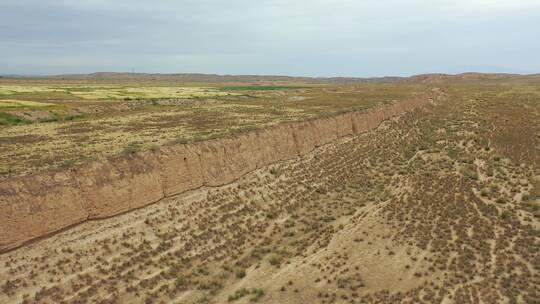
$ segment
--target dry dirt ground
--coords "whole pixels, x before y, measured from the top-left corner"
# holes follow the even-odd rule
[[[151,206],[109,219],[86,223],[52,237],[0,256],[0,303],[490,303],[540,303],[540,101],[537,88],[466,87],[445,87],[446,100],[386,122],[374,131],[326,145],[303,157],[257,170],[226,186],[200,189],[166,199]]]

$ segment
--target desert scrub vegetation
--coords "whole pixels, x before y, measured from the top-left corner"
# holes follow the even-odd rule
[[[268,261],[270,264],[270,265],[278,267],[281,264],[282,258],[280,254],[274,254],[276,253],[272,254],[268,257]]]
[[[0,125],[3,126],[17,125],[28,124],[31,122],[27,120],[11,114],[9,113],[4,112],[0,112]]]
[[[241,279],[245,277],[246,275],[246,273],[244,269],[237,269],[235,272],[235,276],[239,279]]]
[[[258,302],[260,298],[264,296],[264,291],[261,289],[255,289],[257,288],[250,289],[242,288],[237,290],[236,289],[235,293],[229,296],[228,299],[229,302],[233,302],[244,297],[244,296],[251,295],[250,299],[248,300],[251,302]]]
[[[507,108],[507,100],[498,97],[506,88],[448,87],[448,97],[425,110],[415,111],[383,124],[380,129],[321,147],[309,155],[257,170],[226,186],[200,189],[192,193],[168,198],[155,205],[118,217],[80,227],[34,245],[21,255],[16,251],[0,256],[0,302],[59,302],[90,303],[104,300],[121,303],[172,302],[182,299],[188,303],[243,303],[253,301],[276,303],[287,301],[294,303],[437,303],[445,301],[460,303],[534,303],[537,297],[538,251],[538,188],[539,162],[533,148],[498,133],[502,123],[508,135],[538,134],[537,114],[522,107]],[[532,108],[538,102],[527,98],[516,98]],[[477,178],[469,178],[462,168],[473,170]],[[388,285],[399,286],[400,292],[388,289]],[[503,204],[496,202],[499,197],[507,201]]]

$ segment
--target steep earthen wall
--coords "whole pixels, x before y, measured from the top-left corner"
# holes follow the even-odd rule
[[[241,176],[260,167],[308,153],[317,147],[344,136],[361,133],[376,128],[382,121],[428,103],[428,96],[359,112],[346,113],[333,117],[301,122],[282,124],[268,129],[251,132],[232,138],[227,138],[189,144],[163,147],[159,152],[142,152],[130,157],[119,157],[71,170],[9,179],[0,182],[0,252],[15,248],[29,241],[55,232],[88,220],[109,217],[150,204],[166,197],[203,186],[217,186],[229,183]]]

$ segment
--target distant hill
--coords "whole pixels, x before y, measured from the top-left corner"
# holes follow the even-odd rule
[[[469,73],[455,74],[456,75],[448,74],[440,74],[436,73],[430,74],[422,74],[409,77],[404,79],[405,82],[436,83],[451,82],[456,82],[495,81],[507,80],[512,81],[540,81],[540,74],[534,74],[526,75],[516,74],[494,73],[483,73],[467,72]]]
[[[402,77],[378,77],[366,78],[344,77],[301,77],[273,75],[226,75],[210,74],[188,73],[169,74],[149,73],[127,73],[105,72],[96,72],[98,73],[86,74],[56,75],[52,76],[40,77],[38,78],[67,79],[76,79],[115,80],[145,80],[168,81],[191,82],[288,82],[311,83],[355,83],[378,82],[394,82],[402,80]]]
[[[366,78],[356,77],[305,77],[270,75],[225,75],[193,73],[176,73],[172,74],[150,73],[97,72],[89,74],[74,74],[43,76],[13,75],[4,75],[0,74],[0,78],[16,78],[54,80],[81,80],[110,81],[130,81],[164,82],[215,83],[266,83],[270,82],[323,84],[327,83],[338,84],[371,83],[392,83],[397,82],[414,83],[435,84],[448,82],[501,81],[499,80],[535,82],[540,80],[540,74],[523,75],[519,74],[489,73],[477,73],[473,72],[458,74],[445,74],[441,73],[421,74],[408,77],[387,76],[383,77],[370,77]]]

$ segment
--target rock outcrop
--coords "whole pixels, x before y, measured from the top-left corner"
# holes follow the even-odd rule
[[[181,145],[166,146],[155,152],[149,151],[127,156],[111,158],[103,162],[95,163],[62,172],[54,172],[7,179],[0,182],[0,252],[15,248],[37,238],[43,237],[88,220],[109,217],[151,204],[165,197],[177,194],[203,186],[217,186],[229,183],[243,175],[260,167],[301,155],[341,137],[360,133],[376,128],[382,121],[424,105],[430,101],[429,95],[360,112],[345,113],[338,116],[307,121],[282,124],[271,128],[251,132],[233,137]]]

